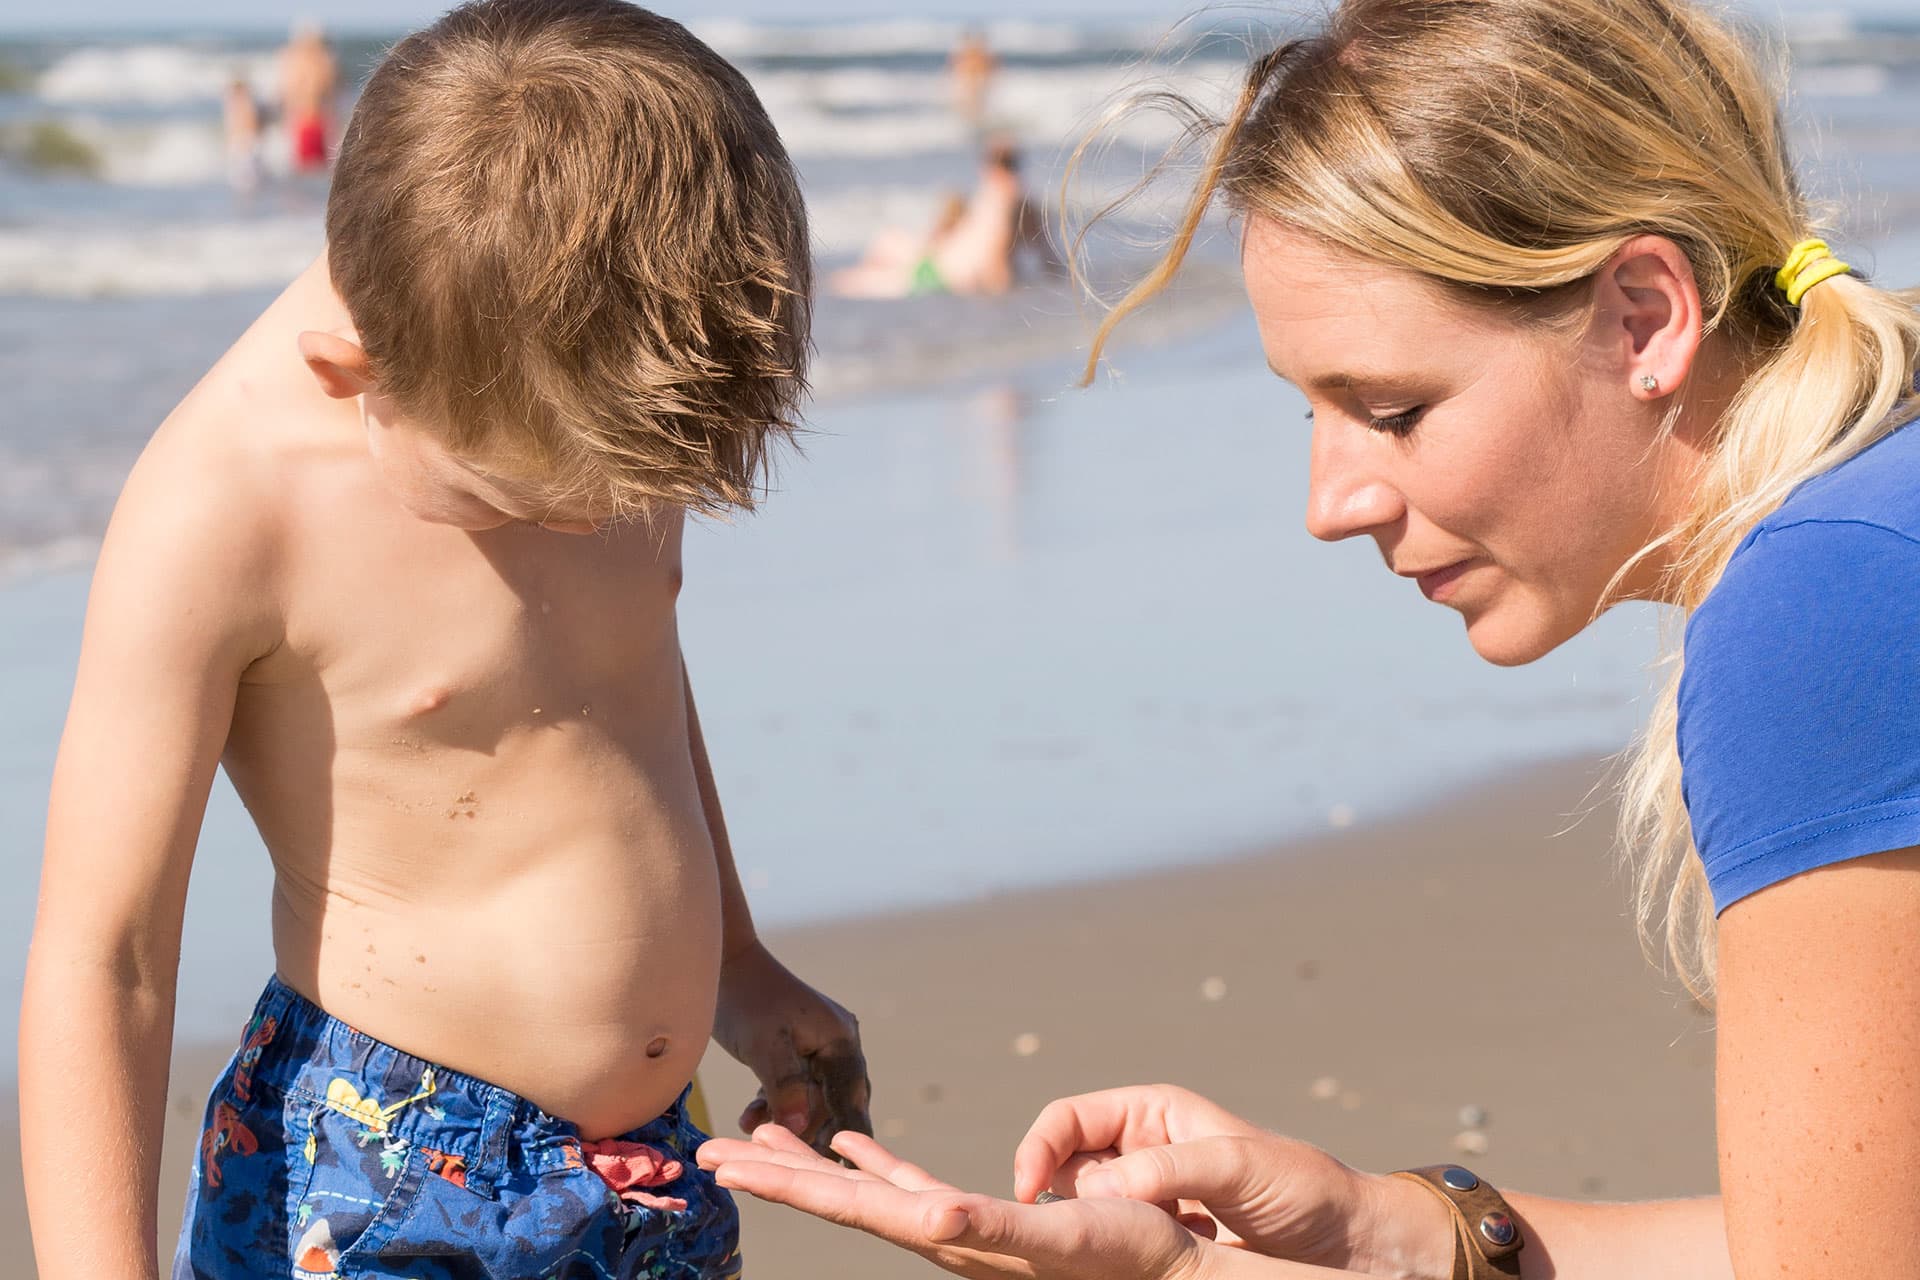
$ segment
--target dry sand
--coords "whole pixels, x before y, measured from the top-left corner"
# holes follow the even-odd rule
[[[1265,1124],[1322,1145],[1362,1168],[1385,1169],[1452,1159],[1463,1107],[1484,1109],[1487,1154],[1460,1157],[1503,1186],[1604,1200],[1712,1190],[1711,1026],[1642,960],[1610,853],[1611,813],[1602,807],[1571,828],[1601,767],[1585,760],[1525,771],[1406,820],[1329,835],[1241,861],[781,933],[770,939],[786,963],[860,1014],[875,1083],[875,1127],[895,1149],[964,1187],[1004,1192],[1014,1144],[1051,1097],[1111,1085],[1167,1080],[1190,1086]],[[909,1255],[774,1206],[743,1205],[749,1273],[765,1280],[853,1280],[934,1273]],[[175,1223],[202,1094],[229,1047],[183,1046],[169,1118],[162,1220]],[[10,1116],[0,1177],[0,1277],[31,1276]],[[716,1051],[701,1074],[723,1128],[753,1090],[745,1072]]]

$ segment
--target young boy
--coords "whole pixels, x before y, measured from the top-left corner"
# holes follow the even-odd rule
[[[684,1093],[711,1033],[766,1084],[742,1122],[779,1121],[814,1141],[865,1123],[867,1084],[853,1019],[790,975],[757,943],[729,851],[676,634],[683,512],[749,508],[766,451],[794,422],[808,347],[809,246],[795,172],[746,80],[678,25],[615,0],[477,0],[397,45],[368,83],[343,142],[327,216],[327,254],[277,299],[159,430],[129,479],[100,557],[57,775],[21,1028],[23,1151],[40,1276],[135,1279],[157,1275],[155,1185],[184,894],[210,777],[223,762],[273,857],[276,972],[209,1102],[175,1277],[733,1276],[738,1270],[732,1202],[695,1164]]]

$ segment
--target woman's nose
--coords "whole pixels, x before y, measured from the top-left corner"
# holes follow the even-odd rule
[[[1306,524],[1308,532],[1318,540],[1335,541],[1367,533],[1399,521],[1405,513],[1405,502],[1397,489],[1366,464],[1370,439],[1354,437],[1354,429],[1335,423],[1324,425],[1316,421],[1313,433]]]

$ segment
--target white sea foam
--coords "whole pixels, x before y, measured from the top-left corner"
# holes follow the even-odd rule
[[[1893,85],[1893,73],[1888,67],[1872,64],[1842,63],[1828,66],[1809,66],[1798,69],[1794,78],[1794,87],[1799,94],[1818,97],[1871,97],[1887,93]]]
[[[950,21],[905,19],[827,24],[766,24],[723,19],[690,23],[691,29],[724,56],[735,59],[816,57],[825,58],[905,56],[945,56],[969,30],[980,30],[989,46],[1003,55],[1062,56],[1094,50],[1152,47],[1165,30],[1160,24],[1090,27],[1080,24],[1012,19],[979,24]]]
[[[0,293],[70,298],[199,294],[281,286],[313,260],[324,242],[319,218],[307,216],[139,228],[83,229],[64,227],[0,228]]]
[[[150,44],[125,46],[92,46],[76,49],[52,64],[40,76],[35,90],[43,100],[58,104],[115,104],[174,105],[196,101],[216,102],[235,75],[243,76],[258,95],[270,94],[278,82],[274,55],[268,52],[223,50],[196,45]]]

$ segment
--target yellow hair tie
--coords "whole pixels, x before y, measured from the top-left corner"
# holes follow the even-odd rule
[[[1798,243],[1791,252],[1786,263],[1775,275],[1775,286],[1784,292],[1790,305],[1798,307],[1807,292],[1827,280],[1853,271],[1850,265],[1834,257],[1824,240],[1810,239]]]

